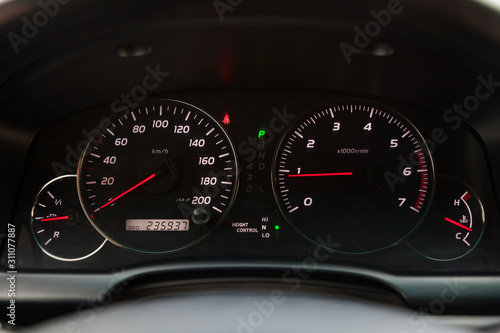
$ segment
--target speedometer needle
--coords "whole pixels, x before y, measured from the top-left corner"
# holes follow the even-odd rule
[[[62,220],[69,219],[69,216],[60,216],[62,217],[57,217],[49,218],[41,219],[41,222],[54,221],[58,220]]]
[[[130,192],[144,184],[155,177],[157,175],[153,174],[151,175],[137,184],[127,190],[100,207],[101,209],[109,205],[125,195]]]
[[[470,232],[472,231],[472,229],[465,226],[446,217],[445,218],[446,221],[458,226]]]
[[[353,175],[353,172],[339,172],[337,173],[322,173],[306,174],[302,174],[288,175],[288,177],[311,177],[330,176],[340,176]]]

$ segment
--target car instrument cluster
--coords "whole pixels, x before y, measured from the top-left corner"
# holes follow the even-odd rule
[[[338,93],[280,92],[275,95],[257,91],[229,92],[171,94],[167,96],[154,96],[125,107],[117,108],[110,104],[74,113],[55,122],[39,133],[32,146],[20,207],[30,207],[31,216],[18,212],[15,222],[24,230],[19,240],[26,245],[20,257],[25,268],[112,269],[120,266],[203,260],[291,261],[311,257],[330,264],[362,266],[395,272],[406,272],[495,270],[494,265],[479,259],[492,248],[496,227],[488,224],[497,218],[497,211],[485,209],[493,204],[492,188],[483,181],[489,170],[480,143],[466,126],[455,131],[437,115],[417,107],[372,97]]]

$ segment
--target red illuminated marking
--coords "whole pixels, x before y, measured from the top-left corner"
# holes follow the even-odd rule
[[[472,231],[472,229],[465,226],[446,217],[445,218],[446,221],[458,226],[470,232]]]
[[[312,177],[331,176],[342,176],[353,175],[353,172],[340,172],[338,173],[322,173],[308,174],[304,174],[288,175],[288,177]]]
[[[51,221],[62,220],[69,219],[69,216],[63,216],[61,217],[55,217],[51,218],[41,219],[42,222]]]
[[[223,124],[225,125],[229,125],[230,121],[231,122],[229,118],[229,115],[226,113],[222,121]]]
[[[466,196],[464,196],[463,200],[466,201],[471,198],[471,196],[468,192]]]
[[[419,195],[417,199],[417,201],[413,210],[417,212],[419,212],[422,208],[425,201],[426,195],[426,191],[428,187],[428,181],[427,164],[425,160],[425,156],[422,151],[421,149],[416,151],[415,152],[419,160],[419,166],[421,171],[422,169],[422,172],[420,172],[420,182],[421,180],[420,186],[420,190]]]
[[[101,209],[109,205],[125,195],[152,179],[157,175],[153,174],[148,177],[132,187],[108,202],[100,207]]]

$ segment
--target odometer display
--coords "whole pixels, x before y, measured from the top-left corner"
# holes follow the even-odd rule
[[[171,100],[154,100],[143,104],[127,114],[117,116],[92,139],[81,159],[78,174],[80,200],[89,219],[104,236],[117,245],[144,252],[171,252],[195,243],[207,235],[222,218],[232,204],[238,183],[237,162],[233,146],[223,128],[207,113],[189,104]],[[170,221],[189,221],[178,228],[168,226]],[[155,223],[148,229],[148,224],[138,223],[145,218]],[[154,231],[183,231],[179,232],[149,232]]]
[[[189,231],[189,219],[177,220],[173,220],[169,219],[165,220],[139,219],[127,219],[126,222],[126,230],[129,231]]]
[[[276,154],[273,177],[275,195],[285,216],[297,230],[316,243],[333,250],[350,253],[366,253],[382,249],[403,240],[419,223],[427,210],[432,192],[434,172],[431,157],[422,137],[411,123],[395,111],[385,106],[363,100],[341,100],[314,110],[303,117],[285,135]]]

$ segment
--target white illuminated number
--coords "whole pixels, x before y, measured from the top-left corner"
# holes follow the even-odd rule
[[[315,140],[311,139],[309,140],[308,140],[307,144],[307,148],[309,149],[314,148],[315,142]]]
[[[103,161],[103,163],[108,164],[115,164],[116,162],[116,157],[114,156],[107,156]]]
[[[144,133],[146,129],[145,125],[135,125],[133,128],[133,133]]]
[[[201,205],[205,205],[210,203],[211,201],[211,197],[209,196],[203,197],[205,196],[194,196],[192,202],[193,205],[197,205],[195,204]]]
[[[189,147],[203,147],[205,144],[205,140],[203,139],[190,139],[189,143]]]
[[[103,177],[101,183],[102,186],[108,185],[112,185],[114,182],[114,177]]]
[[[369,123],[368,124],[364,126],[364,130],[369,131],[373,130],[372,129],[372,126],[371,125],[373,124]]]
[[[167,128],[169,123],[168,120],[153,120],[153,128]]]
[[[117,138],[115,141],[115,146],[126,146],[128,143],[128,139],[126,138]]]
[[[300,174],[301,170],[300,166],[298,169],[297,167],[297,174]]]
[[[332,130],[335,131],[339,131],[340,129],[340,123],[338,122],[336,122],[332,125],[334,125]]]
[[[200,185],[215,185],[217,182],[217,177],[201,177],[201,180]]]
[[[404,203],[406,200],[406,198],[398,198],[398,199],[400,202],[399,207],[401,207]]]
[[[412,168],[410,167],[406,167],[405,169],[404,167],[403,174],[405,176],[410,176],[412,172]]]
[[[390,147],[393,148],[399,147],[398,146],[398,139],[391,139],[390,143]]]
[[[189,125],[184,126],[182,125],[175,125],[174,128],[174,133],[180,134],[184,134],[189,133],[190,129]]]
[[[213,157],[199,157],[199,165],[213,165],[215,161],[215,158]]]
[[[304,206],[311,206],[313,201],[312,198],[308,197],[304,199]]]

